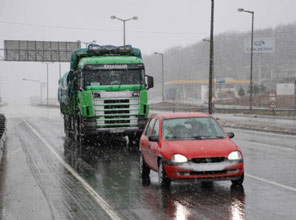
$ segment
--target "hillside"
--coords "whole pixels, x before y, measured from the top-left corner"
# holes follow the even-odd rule
[[[279,26],[274,29],[255,30],[254,35],[255,38],[275,38],[275,53],[261,54],[259,59],[259,54],[254,54],[253,82],[259,85],[259,70],[261,70],[261,79],[272,79],[292,77],[296,77],[296,23]],[[250,38],[250,32],[246,33],[230,32],[214,36],[214,66],[215,78],[232,78],[238,80],[248,80],[250,75],[250,54],[244,52],[244,40]],[[164,57],[165,81],[178,80],[208,80],[209,58],[209,42],[200,41],[193,45],[186,47],[178,47],[172,48],[164,52]],[[146,64],[146,72],[155,77],[155,88],[150,92],[153,94],[159,93],[161,86],[161,57],[153,54],[144,56],[144,60]]]

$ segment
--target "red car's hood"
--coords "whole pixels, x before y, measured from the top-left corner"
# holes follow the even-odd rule
[[[197,140],[193,140],[171,141],[164,141],[164,144],[167,152],[170,152],[171,156],[174,154],[181,154],[187,157],[189,160],[193,158],[212,157],[227,157],[230,152],[238,150],[238,147],[230,140],[226,138],[227,139],[217,139]]]

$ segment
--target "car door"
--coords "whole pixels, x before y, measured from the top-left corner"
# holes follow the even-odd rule
[[[148,147],[149,147],[151,154],[150,153],[151,159],[151,167],[156,170],[158,169],[157,159],[158,155],[158,152],[159,142],[155,141],[149,141]],[[150,136],[158,137],[158,141],[159,139],[159,120],[157,119],[156,118],[155,123],[153,129]]]
[[[150,165],[148,166],[152,167],[151,154],[152,153],[150,147],[151,146],[149,141],[148,138],[151,134],[152,133],[156,118],[151,118],[147,124],[147,125],[143,134],[140,141],[140,145],[142,154],[147,165]]]

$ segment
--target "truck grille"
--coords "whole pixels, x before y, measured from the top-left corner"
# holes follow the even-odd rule
[[[104,92],[104,95],[100,97],[93,95],[94,108],[97,119],[97,127],[121,127],[136,126],[138,125],[139,103],[139,97],[132,97],[131,93],[127,92]],[[112,97],[108,97],[109,94]],[[129,97],[123,97],[127,95]]]

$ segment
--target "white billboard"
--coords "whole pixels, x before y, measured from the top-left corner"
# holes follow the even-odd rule
[[[294,84],[292,83],[288,83],[284,84],[277,84],[277,95],[294,95],[295,91],[294,90]]]
[[[253,43],[253,53],[273,53],[275,50],[275,39],[273,38],[254,38]],[[251,51],[251,40],[249,39],[245,39],[244,44],[244,49],[246,53],[250,53]]]

